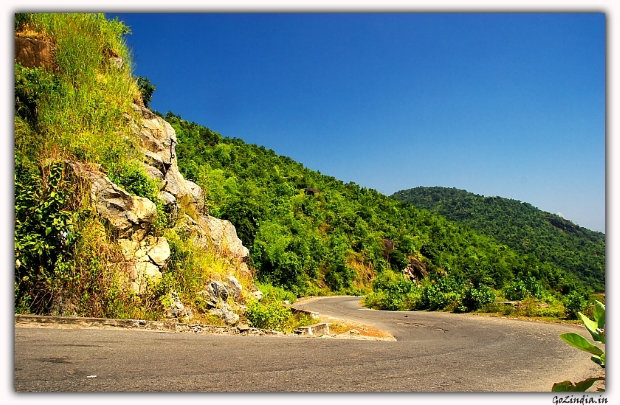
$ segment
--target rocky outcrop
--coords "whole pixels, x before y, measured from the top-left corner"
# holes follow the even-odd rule
[[[178,168],[175,147],[177,143],[176,133],[170,124],[144,107],[134,105],[134,109],[139,112],[142,118],[140,124],[136,124],[135,128],[140,137],[143,149],[145,169],[151,177],[162,181],[162,190],[177,199],[186,198],[200,210],[204,209],[204,192],[199,186],[192,182],[184,179]]]
[[[19,62],[22,66],[29,68],[42,68],[52,70],[54,66],[54,47],[52,43],[42,38],[26,36],[26,35],[19,34],[14,37],[15,51],[15,61]]]
[[[204,290],[198,293],[204,300],[207,307],[209,308],[208,313],[220,317],[226,324],[231,325],[235,324],[239,321],[239,317],[228,303],[229,298],[236,302],[241,301],[241,295],[242,287],[238,280],[233,275],[226,278],[226,284],[217,280],[212,280],[207,283]],[[244,310],[243,305],[238,305],[240,310]]]
[[[162,276],[162,270],[166,264],[170,256],[170,249],[167,240],[162,237],[147,236],[139,242],[131,239],[119,239],[118,242],[122,250],[123,255],[128,266],[133,290],[139,293],[143,293],[146,289],[148,285],[157,282]]]
[[[113,183],[97,168],[73,162],[68,164],[79,178],[85,179],[90,186],[90,198],[98,213],[104,217],[115,231],[118,237],[118,242],[124,261],[124,266],[127,270],[131,287],[134,292],[142,293],[146,290],[147,286],[157,282],[162,276],[162,271],[170,255],[170,250],[166,238],[159,238],[148,235],[152,222],[156,217],[157,213],[156,205],[149,199],[132,195]]]
[[[168,208],[169,212],[178,212],[180,202],[193,207],[193,216],[185,214],[181,226],[190,231],[195,237],[197,242],[205,246],[213,247],[224,255],[230,255],[242,261],[249,256],[249,251],[237,236],[234,226],[228,221],[213,217],[204,212],[204,191],[196,183],[184,179],[178,168],[176,153],[175,149],[178,142],[175,131],[170,124],[144,107],[133,105],[142,117],[141,125],[135,124],[135,130],[139,133],[143,148],[145,169],[149,176],[162,182],[159,198]]]
[[[416,283],[424,278],[428,275],[428,271],[425,265],[414,257],[410,257],[409,262],[405,269],[403,269],[403,273],[406,278],[410,281]]]
[[[177,143],[176,133],[170,124],[142,106],[134,105],[142,118],[140,122],[131,121],[135,132],[140,136],[145,168],[147,175],[160,181],[160,191],[158,197],[176,223],[176,230],[191,236],[197,245],[216,250],[221,255],[236,259],[242,272],[251,273],[243,261],[249,256],[249,251],[237,236],[234,226],[228,221],[215,218],[204,212],[204,192],[196,183],[184,179],[178,168],[175,147]],[[77,163],[70,163],[75,173],[90,183],[91,199],[97,210],[115,230],[133,292],[141,293],[161,278],[170,255],[170,249],[166,238],[149,236],[151,225],[157,215],[156,205],[147,198],[133,196],[109,180],[99,168]],[[230,289],[233,302],[241,300],[241,284],[231,275],[221,287],[212,283],[205,290],[209,308],[228,323],[238,322],[238,317],[227,302]],[[177,295],[169,312],[177,315],[184,313]],[[176,217],[183,207],[183,216]]]
[[[116,185],[96,168],[77,163],[69,163],[78,176],[87,180],[90,184],[91,201],[95,204],[97,211],[118,231],[119,236],[139,240],[145,236],[150,224],[155,218],[157,214],[156,205],[149,199],[132,195]]]

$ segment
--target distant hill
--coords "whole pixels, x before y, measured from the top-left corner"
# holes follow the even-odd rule
[[[605,234],[581,227],[557,215],[543,211],[527,203],[500,197],[487,197],[454,188],[434,187],[418,187],[396,192],[391,196],[397,199],[464,225],[479,233],[489,236],[522,254],[532,255],[542,262],[554,264],[574,274],[596,290],[603,291],[605,280]]]

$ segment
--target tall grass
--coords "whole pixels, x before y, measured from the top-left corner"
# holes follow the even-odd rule
[[[17,30],[33,31],[53,41],[55,66],[53,84],[37,87],[37,130],[40,146],[40,154],[99,164],[113,180],[122,179],[125,172],[136,170],[138,158],[137,137],[132,131],[128,118],[136,117],[131,105],[139,92],[137,85],[131,74],[131,58],[122,35],[130,31],[120,21],[109,21],[101,14],[31,14],[29,18],[23,19]],[[24,68],[16,72],[16,81],[33,72]],[[119,66],[111,61],[112,56],[123,58],[123,64]],[[37,75],[50,81],[49,72],[41,72]]]
[[[76,181],[64,167],[63,160],[79,161],[99,166],[112,179],[134,193],[154,194],[153,185],[149,184],[141,167],[138,146],[139,138],[130,125],[131,118],[138,118],[131,105],[140,93],[131,73],[131,57],[122,36],[130,31],[122,22],[108,20],[101,14],[40,13],[16,15],[15,24],[16,34],[50,41],[54,50],[54,65],[52,69],[15,66],[15,170],[16,214],[15,241],[16,266],[15,275],[15,311],[21,312],[53,313],[67,315],[130,317],[138,314],[152,318],[160,308],[130,292],[119,254],[110,233],[99,216],[89,208],[88,187],[74,187],[70,184]]]

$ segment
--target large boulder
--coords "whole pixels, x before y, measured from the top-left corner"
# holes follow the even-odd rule
[[[212,243],[219,252],[223,254],[228,254],[238,259],[243,260],[249,256],[249,250],[243,245],[241,240],[237,236],[235,228],[230,221],[220,219],[206,215],[201,215],[198,222],[207,230]]]
[[[166,239],[162,237],[146,236],[143,240],[139,241],[128,239],[119,239],[118,242],[125,260],[126,267],[129,273],[131,286],[133,291],[139,293],[143,293],[149,285],[155,283],[161,279],[162,275],[162,270],[170,256],[170,250],[169,245]]]
[[[70,165],[78,176],[85,179],[90,182],[90,190],[91,198],[95,205],[98,212],[106,218],[109,222],[119,233],[120,237],[130,237],[136,239],[142,239],[145,235],[152,221],[156,218],[157,212],[156,205],[149,199],[132,195],[113,183],[103,174],[97,170],[86,165],[77,163],[70,163]]]
[[[232,276],[228,276],[225,280],[226,286],[229,293],[233,298],[235,301],[239,302],[241,298],[241,293],[243,289],[242,285],[241,284],[237,279],[237,278],[231,275]]]

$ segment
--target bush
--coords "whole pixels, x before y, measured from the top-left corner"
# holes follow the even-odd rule
[[[524,280],[522,279],[518,279],[513,281],[506,286],[504,290],[504,295],[508,300],[515,301],[520,301],[529,297],[540,299],[545,298],[548,294],[546,290],[535,278],[530,276]]]
[[[577,319],[578,313],[585,310],[588,305],[588,302],[584,295],[580,292],[575,290],[571,292],[567,295],[563,297],[563,300],[566,313],[566,316],[571,319]]]
[[[449,276],[447,277],[443,277],[435,282],[429,282],[423,287],[421,295],[421,309],[439,310],[450,306],[453,308],[457,308],[461,298],[461,294],[464,286],[454,278]]]
[[[246,312],[246,316],[251,325],[256,328],[267,329],[282,331],[286,331],[286,326],[291,323],[291,319],[293,316],[291,309],[283,306],[281,302],[273,301],[269,301],[264,304],[255,300],[248,303]]]
[[[417,305],[420,299],[420,295],[415,285],[406,279],[402,274],[396,273],[389,269],[378,276],[373,283],[374,292],[367,295],[364,301],[364,305],[373,308],[389,310],[411,310]]]
[[[467,283],[463,291],[460,303],[457,307],[458,311],[465,312],[474,311],[479,309],[486,305],[493,303],[495,301],[496,295],[489,287],[482,285],[478,288],[475,288],[471,283]]]

